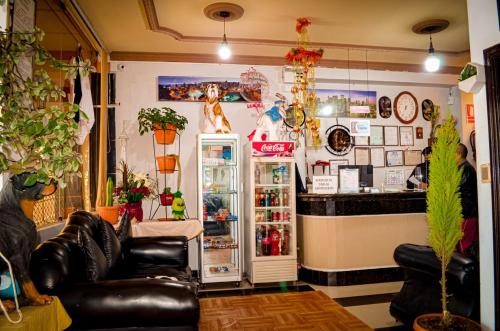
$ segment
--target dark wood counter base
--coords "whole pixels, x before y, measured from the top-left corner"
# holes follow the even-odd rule
[[[302,266],[299,270],[299,280],[312,284],[324,286],[340,286],[357,285],[377,283],[388,282],[402,281],[404,277],[404,274],[402,269],[398,267],[374,269],[356,270],[347,271],[329,272],[312,270]]]

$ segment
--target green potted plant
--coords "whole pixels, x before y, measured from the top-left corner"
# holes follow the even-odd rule
[[[38,183],[47,185],[54,181],[58,182],[59,187],[65,187],[64,179],[66,175],[80,172],[81,156],[76,147],[77,143],[78,124],[74,120],[75,115],[79,110],[78,105],[66,103],[63,108],[56,106],[45,107],[47,101],[52,100],[56,101],[66,94],[51,79],[48,73],[40,66],[45,65],[65,72],[68,78],[75,77],[78,69],[82,66],[85,74],[94,69],[88,61],[79,65],[56,60],[41,44],[44,33],[36,27],[33,31],[25,32],[0,32],[0,110],[0,172],[7,172],[11,175],[18,175],[28,173],[24,182],[25,186],[32,186]],[[22,75],[20,66],[24,57],[31,58],[35,69],[31,76]]]
[[[174,194],[171,192],[171,188],[169,187],[165,187],[163,191],[164,192],[160,194],[160,199],[161,205],[166,206],[171,206],[174,198]]]
[[[176,132],[184,130],[186,125],[188,122],[187,118],[176,113],[176,111],[167,107],[162,107],[161,109],[157,108],[143,108],[139,111],[138,118],[140,135],[150,131],[154,131],[155,137],[158,144],[172,144],[175,139]]]
[[[111,177],[108,177],[107,181],[106,190],[106,202],[105,206],[96,206],[96,210],[99,215],[105,220],[112,224],[116,224],[118,221],[119,205],[114,205],[113,197],[115,189],[114,184]]]
[[[468,93],[476,93],[483,87],[485,83],[485,79],[484,66],[476,63],[468,63],[462,70],[458,79],[459,81],[458,86],[461,91]]]
[[[437,138],[432,147],[432,158],[430,164],[429,188],[427,194],[427,216],[429,227],[429,242],[441,264],[441,292],[442,314],[427,314],[419,316],[414,322],[414,330],[462,330],[453,328],[459,325],[470,326],[464,330],[480,330],[480,326],[475,322],[460,316],[452,315],[447,309],[446,273],[448,265],[453,255],[456,246],[462,235],[461,225],[462,221],[462,211],[459,188],[461,177],[461,172],[458,168],[456,151],[459,143],[459,137],[453,118],[449,112],[446,119],[436,134]]]

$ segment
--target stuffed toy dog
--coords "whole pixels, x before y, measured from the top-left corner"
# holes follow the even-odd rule
[[[29,188],[23,185],[29,174],[25,174],[12,176],[5,184],[0,194],[0,250],[10,263],[14,273],[15,281],[20,285],[21,291],[28,303],[35,305],[41,305],[50,303],[53,299],[49,296],[39,294],[29,276],[29,266],[31,254],[35,248],[37,241],[37,234],[36,227],[33,221],[33,208],[36,201],[54,193],[57,188],[56,184],[52,183],[48,185],[37,183]],[[2,303],[8,311],[12,311],[16,308],[14,302],[7,300],[3,300]],[[7,271],[7,265],[2,261],[0,264],[0,273]]]
[[[204,107],[204,117],[205,115],[203,133],[231,133],[231,127],[227,119],[224,114],[220,105],[218,99],[219,92],[217,84],[208,84],[205,93],[207,97]]]

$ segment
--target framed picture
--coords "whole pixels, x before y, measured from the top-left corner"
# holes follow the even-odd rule
[[[404,158],[403,154],[403,150],[394,150],[390,151],[386,151],[386,166],[388,167],[403,166],[404,164],[403,160]]]
[[[334,176],[338,176],[338,166],[341,165],[349,165],[349,161],[346,159],[339,159],[335,160],[331,159],[333,160],[329,160],[330,164],[330,175]]]
[[[350,119],[350,130],[351,136],[370,136],[370,120],[362,119]]]
[[[370,135],[369,144],[372,146],[383,146],[384,144],[384,127],[382,126],[371,126],[370,129]]]
[[[370,163],[370,149],[365,147],[358,147],[354,149],[355,155],[355,165],[369,165]]]
[[[387,146],[397,146],[399,145],[398,134],[398,127],[396,126],[384,126],[383,137],[384,135],[384,145]]]
[[[405,150],[404,153],[404,165],[414,166],[419,164],[422,163],[422,159],[421,152],[420,150]]]
[[[399,135],[400,145],[403,146],[413,146],[414,144],[413,127],[411,126],[400,126],[399,129]]]
[[[355,136],[354,138],[355,142],[355,146],[368,146],[369,144],[369,137],[367,136]]]
[[[423,128],[421,127],[416,127],[416,139],[423,139]]]
[[[404,183],[405,178],[403,169],[389,169],[385,171],[385,184],[388,185],[403,185]]]
[[[386,167],[385,166],[385,151],[383,147],[378,147],[374,148],[370,148],[370,161],[374,168]]]

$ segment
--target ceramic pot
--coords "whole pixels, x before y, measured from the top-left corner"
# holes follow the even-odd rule
[[[156,158],[158,165],[158,170],[162,173],[172,173],[175,171],[176,161],[176,155],[167,155],[165,156],[160,156],[156,157]]]
[[[126,210],[127,211],[128,211],[130,219],[133,220],[134,217],[138,223],[143,221],[143,216],[142,201],[138,201],[140,202],[127,203],[120,205],[120,209],[119,214],[120,216],[124,214]]]
[[[99,215],[102,218],[108,222],[112,224],[114,224],[118,223],[119,209],[120,206],[116,205],[117,206],[98,206],[96,207],[96,211]]]
[[[428,313],[430,314],[419,315],[415,320],[413,324],[413,329],[416,331],[425,331],[432,330],[421,326],[423,320],[435,320],[439,321],[443,315],[440,313]],[[481,331],[481,326],[476,322],[464,317],[456,315],[451,315],[451,320],[459,323],[465,327],[464,330],[477,331]],[[455,329],[458,330],[460,329]]]
[[[162,129],[160,124],[153,124],[152,128],[154,132],[155,139],[158,144],[164,144],[169,145],[173,143],[174,142],[177,129],[173,124],[168,124],[166,125],[166,129]]]

